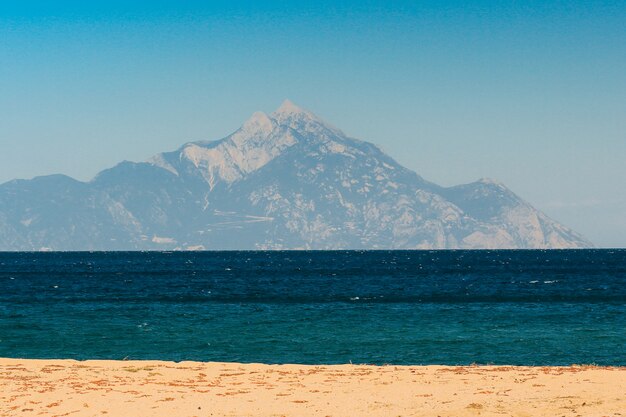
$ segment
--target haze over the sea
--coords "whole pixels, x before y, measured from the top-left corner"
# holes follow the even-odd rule
[[[626,1],[529,2],[506,4],[499,2],[321,1],[313,3],[252,1],[127,2],[29,1],[0,3],[0,182],[60,172],[84,180],[124,159],[139,161],[192,140],[218,139],[232,132],[255,110],[272,110],[286,97],[312,110],[350,135],[376,143],[399,162],[438,184],[453,185],[489,176],[503,182],[546,213],[589,238],[596,246],[626,247],[626,76]]]

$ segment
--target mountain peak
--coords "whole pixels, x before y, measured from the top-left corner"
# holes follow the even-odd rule
[[[219,140],[190,142],[175,151],[156,155],[147,163],[123,163],[99,175],[90,183],[74,182],[66,177],[52,177],[11,183],[0,187],[0,250],[35,250],[45,247],[61,250],[161,250],[203,248],[208,249],[337,249],[576,248],[592,246],[583,237],[552,220],[496,181],[484,178],[477,182],[446,188],[427,182],[383,153],[374,145],[348,137],[313,114],[286,99],[275,113],[256,112],[235,132]]]
[[[487,185],[493,185],[505,188],[504,184],[501,182],[493,178],[485,177],[479,179],[475,182]]]
[[[285,124],[293,126],[293,122],[299,121],[300,122],[309,122],[324,123],[321,119],[311,112],[300,107],[286,98],[277,110],[273,112],[270,116],[276,120],[281,124]]]
[[[259,131],[267,134],[273,130],[274,126],[274,122],[268,115],[263,112],[258,111],[253,113],[251,117],[242,125],[242,130],[250,132],[251,131]]]
[[[288,99],[285,99],[279,107],[274,113],[275,115],[286,114],[310,114],[309,112],[303,109]]]
[[[344,136],[343,132],[327,123],[323,120],[313,113],[298,106],[286,98],[277,110],[270,115],[278,124],[287,126],[301,132],[324,134],[322,133]]]

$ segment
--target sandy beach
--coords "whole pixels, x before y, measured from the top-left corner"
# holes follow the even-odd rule
[[[626,368],[580,366],[554,367],[466,366],[460,367],[430,366],[379,366],[345,365],[321,366],[145,361],[89,361],[0,359],[0,415],[4,417],[25,416],[190,416],[490,416],[626,416]]]

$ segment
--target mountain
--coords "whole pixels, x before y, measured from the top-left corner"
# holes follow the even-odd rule
[[[286,100],[273,114],[255,113],[237,131],[221,140],[190,142],[173,152],[158,154],[145,163],[123,162],[100,173],[91,182],[81,182],[60,174],[27,180],[16,180],[0,185],[0,250],[103,250],[254,249],[513,248],[580,248],[592,246],[586,239],[538,211],[499,182],[485,179],[469,184],[445,188],[428,181],[399,164],[373,144],[351,138],[311,113]]]

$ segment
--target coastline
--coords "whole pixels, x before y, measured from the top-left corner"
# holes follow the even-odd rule
[[[0,416],[168,416],[423,416],[487,416],[491,415],[524,416],[626,416],[626,367],[570,366],[565,367],[525,366],[462,366],[278,365],[202,362],[130,361],[92,360],[84,361],[66,360],[0,359]]]

